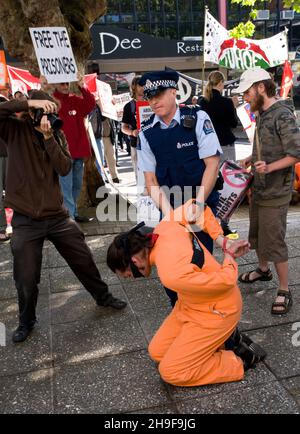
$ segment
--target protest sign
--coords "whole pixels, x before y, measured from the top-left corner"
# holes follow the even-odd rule
[[[126,103],[127,103],[131,100],[131,96],[129,92],[125,93],[117,95],[113,95],[113,102],[114,102],[117,113],[117,119],[120,123],[122,120],[124,107]]]
[[[242,168],[239,165],[232,161],[224,161],[220,167],[220,171],[222,175],[224,180],[223,189],[218,193],[220,194],[219,201],[217,207],[217,212],[216,216],[222,220],[228,221],[231,216],[240,204],[244,198],[253,178],[253,174]]]
[[[91,74],[86,74],[84,77],[84,83],[88,90],[96,97],[97,93],[97,84],[96,79],[97,81],[97,74],[95,73]]]
[[[27,96],[30,89],[40,89],[41,85],[40,84],[40,80],[29,73],[29,71],[7,65],[7,69],[9,77],[10,82],[11,92],[13,94],[18,91],[22,92]]]
[[[6,86],[8,82],[8,76],[6,64],[5,54],[3,50],[0,50],[0,89],[6,88]]]
[[[137,101],[136,104],[136,116],[137,124],[137,128],[139,131],[141,127],[141,123],[149,118],[153,113],[152,109],[150,107],[148,102],[146,101]]]
[[[118,120],[117,111],[117,109],[114,103],[113,98],[111,86],[107,83],[104,82],[97,79],[96,81],[97,83],[97,92],[99,100],[99,103],[102,115],[109,118],[114,120]]]
[[[69,82],[77,81],[77,68],[72,49],[67,31],[65,27],[36,27],[34,28],[29,28],[41,75],[45,76],[49,84]]]
[[[256,121],[255,116],[250,110],[250,105],[249,103],[245,103],[237,107],[236,111],[238,116],[245,131],[251,144],[253,144],[256,125]]]

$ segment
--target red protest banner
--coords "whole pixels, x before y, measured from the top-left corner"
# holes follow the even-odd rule
[[[27,95],[29,89],[40,89],[41,86],[39,78],[32,76],[29,71],[7,65],[7,69],[9,77],[12,95],[13,94],[18,91],[19,91]]]
[[[294,75],[290,64],[288,60],[286,60],[284,65],[284,69],[282,78],[282,82],[281,86],[280,95],[283,99],[286,99],[287,98],[291,88],[292,88],[293,84],[293,75]]]

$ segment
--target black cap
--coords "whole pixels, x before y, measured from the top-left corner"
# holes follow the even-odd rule
[[[167,89],[172,88],[176,89],[179,78],[179,74],[175,71],[168,71],[163,70],[161,71],[157,71],[145,73],[141,78],[139,82],[139,85],[144,87],[144,96],[147,97],[154,96],[160,92]]]

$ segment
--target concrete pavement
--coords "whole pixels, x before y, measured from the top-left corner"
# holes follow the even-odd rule
[[[25,343],[14,345],[10,338],[17,324],[17,312],[16,294],[12,277],[12,260],[9,245],[0,245],[0,322],[6,327],[6,346],[0,346],[0,413],[101,413],[106,414],[121,413],[172,414],[233,413],[300,414],[300,250],[300,206],[290,208],[287,236],[290,258],[290,282],[295,304],[287,316],[271,316],[270,309],[277,289],[277,281],[259,282],[249,286],[241,285],[244,303],[243,316],[239,327],[244,330],[267,350],[268,358],[256,368],[246,373],[244,380],[240,382],[191,388],[180,388],[167,385],[161,380],[155,365],[148,356],[147,345],[164,318],[170,311],[167,298],[155,272],[150,278],[131,281],[120,279],[108,270],[105,264],[106,250],[115,233],[130,227],[133,223],[121,222],[90,223],[83,227],[103,279],[108,283],[112,294],[128,301],[128,307],[122,312],[96,306],[89,294],[82,287],[63,260],[49,242],[45,242],[41,284],[37,311],[40,322]],[[231,226],[237,228],[242,238],[246,237],[248,228],[247,207],[242,207],[232,220]],[[256,267],[254,253],[239,259],[240,272]],[[222,252],[217,248],[214,255],[222,260]],[[86,214],[95,214],[95,209],[89,209]]]

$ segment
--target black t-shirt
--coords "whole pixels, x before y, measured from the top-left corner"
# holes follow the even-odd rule
[[[235,140],[235,137],[231,130],[233,128],[237,128],[238,121],[234,105],[231,99],[227,97],[223,97],[218,90],[213,89],[213,94],[210,102],[203,98],[198,102],[202,110],[206,112],[209,116],[213,124],[221,146],[224,146],[233,144]]]
[[[134,100],[130,100],[124,107],[123,112],[122,123],[128,124],[131,128],[133,130],[137,129],[136,114],[136,104]],[[130,144],[132,147],[136,147],[137,143],[137,138],[132,136],[129,136],[125,135],[125,137],[129,140]]]

